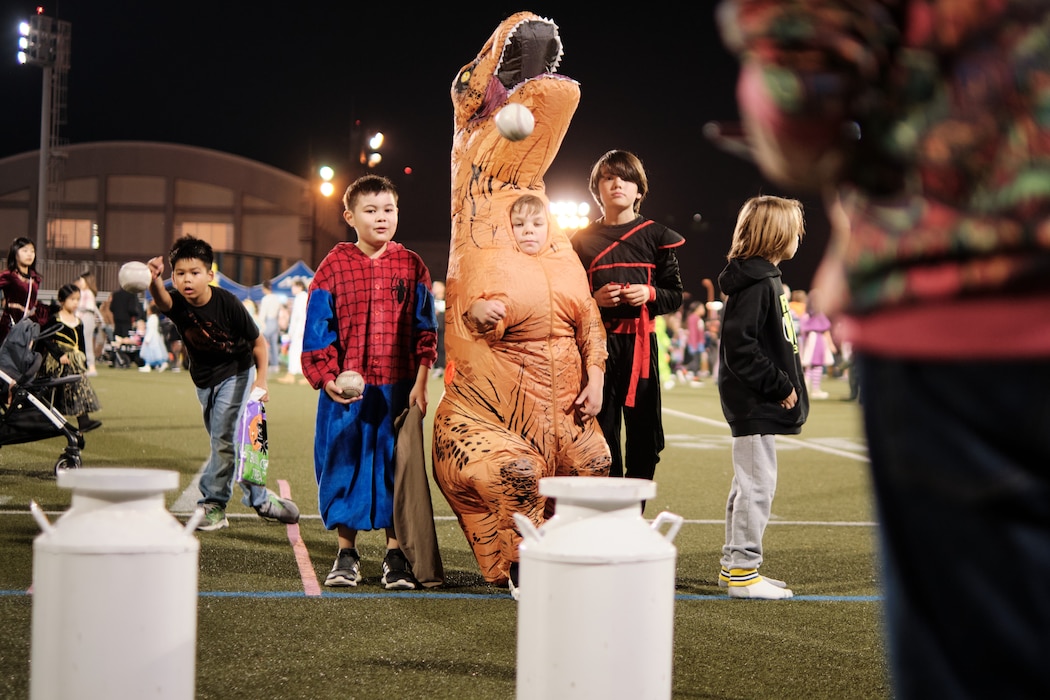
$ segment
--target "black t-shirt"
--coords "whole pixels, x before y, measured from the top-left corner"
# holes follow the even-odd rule
[[[190,305],[178,291],[171,290],[172,308],[166,315],[175,325],[181,337],[190,360],[190,372],[195,385],[202,388],[214,387],[222,381],[253,366],[253,346],[260,333],[258,327],[241,302],[232,293],[217,287],[212,287],[211,299],[201,307]]]

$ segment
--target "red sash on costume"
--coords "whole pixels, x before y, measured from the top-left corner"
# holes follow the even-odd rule
[[[643,304],[640,308],[640,317],[636,319],[622,319],[605,322],[605,326],[607,333],[626,334],[635,334],[635,342],[631,376],[625,401],[625,406],[634,407],[637,385],[639,378],[649,379],[650,355],[649,333],[655,332],[655,324],[649,315],[648,304]],[[593,271],[597,262],[622,242],[638,231],[653,223],[652,220],[646,220],[625,233],[616,241],[607,247],[592,260],[588,270],[588,280],[593,290]]]
[[[637,384],[640,378],[648,379],[650,367],[650,351],[649,334],[655,332],[655,322],[649,317],[648,304],[641,306],[641,316],[636,319],[623,319],[607,322],[605,326],[608,333],[625,334],[635,334],[635,340],[631,374],[624,406],[633,407],[635,403]]]

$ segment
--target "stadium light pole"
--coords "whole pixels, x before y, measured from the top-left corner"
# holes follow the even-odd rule
[[[43,260],[47,253],[48,194],[52,121],[52,97],[55,86],[54,70],[65,71],[69,69],[71,26],[69,22],[53,19],[43,14],[43,7],[37,7],[37,14],[19,24],[19,49],[17,56],[19,63],[40,66],[43,74],[37,204],[36,219],[36,254],[38,260]]]

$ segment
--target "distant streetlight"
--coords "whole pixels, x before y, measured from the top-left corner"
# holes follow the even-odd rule
[[[335,173],[331,167],[327,166],[322,166],[319,170],[319,174],[322,180],[319,188],[322,195],[326,197],[330,197],[334,193],[335,187],[332,181]]]
[[[382,132],[377,132],[369,138],[367,142],[370,152],[367,156],[366,163],[369,168],[373,168],[382,161],[382,156],[379,150],[384,143],[385,137]]]
[[[550,202],[549,208],[559,227],[568,232],[572,232],[585,227],[589,224],[590,203],[584,202],[578,202],[564,200]]]

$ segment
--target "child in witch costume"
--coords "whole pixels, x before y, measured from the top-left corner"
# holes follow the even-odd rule
[[[98,397],[87,378],[86,340],[83,323],[77,315],[81,292],[76,284],[68,283],[58,290],[56,303],[52,307],[50,320],[43,330],[56,329],[42,343],[45,350],[42,375],[53,378],[75,375],[82,375],[80,381],[60,385],[55,394],[54,406],[62,414],[77,416],[79,430],[83,433],[101,427],[101,421],[91,418],[89,413],[101,409]]]

